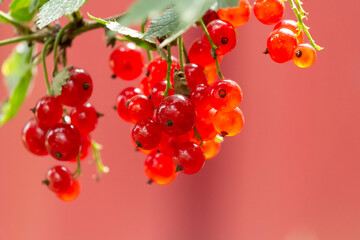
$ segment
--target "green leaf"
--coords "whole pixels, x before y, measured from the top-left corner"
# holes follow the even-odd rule
[[[50,0],[44,4],[40,9],[40,11],[38,15],[38,20],[36,23],[40,30],[41,29],[59,18],[64,15],[68,15],[73,13],[80,9],[80,7],[87,1],[85,0]]]
[[[35,10],[30,10],[31,0],[13,0],[10,5],[9,10],[10,15],[14,18],[20,21],[27,22],[31,21],[35,13]]]
[[[30,12],[34,11],[38,9],[49,0],[31,0],[30,7],[29,5],[29,10]]]
[[[151,25],[149,26],[147,31],[144,36],[147,38],[153,38],[166,36],[171,34],[174,32],[176,32],[180,25],[180,17],[178,11],[174,8],[169,8],[171,9],[166,9],[162,15],[156,17],[151,20]]]
[[[52,84],[50,88],[52,94],[56,96],[60,95],[62,90],[62,86],[66,83],[70,76],[70,74],[69,69],[70,71],[73,67],[71,66],[69,66],[62,69],[62,70],[57,73],[52,82]]]
[[[2,72],[5,78],[5,82],[9,92],[9,98],[2,106],[0,114],[0,126],[5,124],[9,120],[14,117],[17,113],[22,104],[25,99],[28,88],[32,78],[34,69],[31,60],[33,47],[29,47],[26,43],[20,43],[15,49],[15,50],[7,59],[2,66]]]
[[[217,9],[223,8],[234,7],[238,6],[239,4],[239,0],[217,0]]]

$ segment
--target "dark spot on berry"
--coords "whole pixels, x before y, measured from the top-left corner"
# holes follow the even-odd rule
[[[301,57],[302,55],[302,51],[300,50],[296,51],[295,53],[297,57]]]
[[[136,148],[142,148],[143,147],[141,143],[138,141],[134,142],[136,143]]]
[[[112,74],[111,77],[112,79],[116,79],[116,75],[114,74]]]
[[[267,47],[263,53],[264,54],[269,54]]]
[[[128,100],[125,105],[126,108],[128,108],[128,107],[130,100]]]
[[[227,37],[222,37],[221,40],[222,45],[223,44],[227,44],[229,40]]]
[[[222,89],[218,91],[220,97],[223,98],[226,96],[226,91],[223,89]]]
[[[50,185],[50,181],[47,179],[46,179],[42,181],[42,184],[44,184],[48,186]]]
[[[36,111],[36,108],[34,107],[35,108],[31,108],[30,111],[33,112],[34,115]]]
[[[88,90],[90,86],[90,83],[86,82],[83,83],[83,88],[84,90]]]
[[[223,137],[224,137],[228,135],[228,133],[224,131],[223,131],[219,134]]]
[[[62,158],[62,154],[59,152],[55,152],[54,154],[57,159],[61,159]]]
[[[150,76],[150,72],[149,69],[146,73],[146,76],[149,77]]]
[[[169,127],[173,126],[173,121],[171,120],[167,120],[166,122],[166,126]]]
[[[153,180],[149,179],[147,182],[148,185],[149,183],[149,185],[153,183]]]
[[[157,150],[157,153],[161,153],[161,151],[159,150]]]
[[[183,171],[183,167],[181,165],[177,164],[176,168],[176,172]]]
[[[112,108],[115,110],[117,110],[117,106],[115,104]]]

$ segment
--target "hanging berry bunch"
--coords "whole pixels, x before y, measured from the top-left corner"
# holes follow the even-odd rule
[[[121,119],[132,124],[131,140],[135,148],[145,154],[144,171],[150,182],[165,184],[172,182],[180,172],[184,174],[195,174],[203,168],[206,161],[218,154],[222,140],[240,133],[244,124],[244,117],[239,107],[244,95],[236,79],[224,78],[220,68],[221,59],[236,47],[237,37],[236,28],[244,26],[249,20],[252,8],[248,0],[205,0],[200,2],[191,0],[179,0],[160,1],[155,5],[150,1],[136,1],[126,13],[103,20],[89,15],[93,20],[85,20],[79,10],[86,1],[67,0],[61,8],[56,1],[12,1],[8,14],[0,11],[1,22],[13,25],[19,36],[0,41],[0,46],[21,42],[3,65],[2,71],[9,84],[9,98],[1,107],[0,126],[14,117],[24,101],[36,65],[42,61],[48,94],[41,97],[32,110],[34,115],[25,125],[22,134],[23,143],[30,152],[40,156],[49,155],[57,161],[78,163],[76,169],[72,174],[66,166],[57,165],[49,169],[42,182],[63,201],[71,201],[78,196],[80,188],[78,179],[81,174],[81,162],[92,148],[98,173],[106,173],[110,170],[102,164],[99,152],[101,146],[93,140],[90,134],[96,127],[100,115],[88,101],[92,93],[93,81],[85,70],[67,65],[67,52],[74,38],[93,29],[104,28],[108,39],[107,45],[115,46],[117,41],[121,42],[113,51],[110,57],[110,67],[114,76],[126,81],[141,80],[137,86],[122,89],[116,100],[116,110]],[[299,0],[287,0],[298,21],[282,20],[286,0],[256,0],[253,6],[255,17],[265,25],[275,25],[268,38],[266,51],[274,62],[283,63],[292,59],[296,65],[302,68],[310,67],[316,60],[316,50],[323,49],[316,45],[303,21],[306,15]],[[187,52],[182,37],[189,28],[197,25],[203,30],[203,37],[194,40]],[[52,52],[54,57],[54,68],[50,85],[45,58]],[[69,21],[64,27],[51,22],[66,14]],[[140,32],[126,26],[135,22],[142,23]],[[42,52],[34,53],[36,44],[43,44]],[[150,21],[150,25],[146,28],[151,8],[151,14],[158,12]],[[179,59],[172,55],[173,48],[177,50]],[[143,55],[143,48],[147,53],[148,63]],[[304,43],[304,36],[308,37],[309,43]],[[31,22],[38,27],[29,27]],[[62,63],[62,70],[57,69]]]

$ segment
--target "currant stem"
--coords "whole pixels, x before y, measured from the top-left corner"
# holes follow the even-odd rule
[[[54,63],[54,67],[53,76],[55,76],[58,70],[58,66],[57,68],[58,62],[57,49],[62,38],[66,30],[71,26],[72,22],[70,22],[64,26],[59,32],[56,37],[53,49]]]
[[[77,167],[74,173],[73,172],[73,176],[74,180],[80,177],[82,173],[81,167],[80,156],[80,154],[77,158]]]
[[[308,30],[309,28],[304,24],[302,20],[305,15],[305,13],[303,9],[301,8],[304,13],[302,15],[297,8],[294,3],[293,0],[288,0],[288,1],[298,20],[298,23],[299,31],[303,30],[307,36],[309,40],[311,45],[317,50],[322,50],[323,48],[316,44],[315,43]],[[298,0],[294,0],[297,1],[298,3]]]
[[[185,47],[184,41],[182,41],[183,55],[184,53],[185,61],[186,63],[190,63],[187,51]]]
[[[148,20],[147,18],[143,23],[142,22],[141,29],[142,33],[145,33],[145,26]],[[149,49],[147,49],[148,61],[151,62],[152,58],[152,57],[151,53]]]
[[[171,67],[172,63],[171,56],[171,47],[169,43],[167,46],[167,74],[166,79],[167,83],[166,88],[164,92],[164,96],[167,97],[168,95],[169,90],[170,88],[172,89],[170,78],[171,72]]]
[[[45,43],[42,52],[42,56],[43,68],[46,84],[47,88],[47,92],[50,96],[51,93],[49,80],[48,76],[48,73],[46,65],[46,57],[48,46],[53,42],[53,38],[51,36]]]
[[[180,67],[181,71],[184,71],[183,56],[183,42],[182,35],[180,35],[178,39],[179,53]]]
[[[296,3],[299,10],[299,13],[304,17],[302,18],[306,17],[307,14],[302,7],[302,3],[303,4],[300,0],[295,0],[295,4]]]
[[[220,79],[224,79],[224,77],[221,72],[220,67],[217,56],[216,51],[219,47],[216,46],[212,40],[202,19],[199,20],[199,21],[202,27],[204,32],[208,39],[212,48],[211,53],[211,54],[214,59],[216,63],[217,71],[218,76],[219,74]]]
[[[100,179],[100,175],[104,173],[105,174],[107,174],[109,172],[109,168],[103,164],[100,153],[100,151],[102,148],[102,146],[98,143],[94,141],[92,141],[91,144],[91,146],[93,150],[93,155],[97,169],[96,180],[99,181]]]
[[[15,27],[19,32],[19,33],[23,34],[27,34],[31,32],[30,28],[26,25],[19,21],[15,19],[9,15],[2,11],[0,11],[0,19],[5,19],[2,21],[9,23]]]
[[[193,131],[194,129],[194,135],[192,136],[197,138],[197,140],[200,140],[200,148],[203,144],[203,140],[196,127],[194,125]]]

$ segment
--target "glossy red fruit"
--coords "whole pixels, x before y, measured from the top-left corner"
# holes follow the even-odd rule
[[[162,100],[157,110],[156,118],[162,130],[166,133],[170,135],[181,135],[191,130],[194,125],[196,117],[195,109],[193,105],[188,98],[187,98],[182,95],[177,94],[166,97]]]
[[[276,24],[273,30],[275,30],[281,28],[285,28],[291,30],[296,36],[296,37],[298,44],[304,43],[303,42],[303,36],[304,34],[302,30],[299,35],[297,35],[299,32],[298,27],[298,23],[296,21],[292,20],[282,20],[282,21]]]
[[[211,109],[206,112],[205,112],[200,115],[198,115],[195,124],[195,126],[198,132],[204,141],[211,140],[215,138],[217,134],[217,132],[214,127],[213,123],[213,119],[216,112],[216,110],[215,109]]]
[[[41,127],[38,123],[33,117],[32,119],[31,119],[27,122],[22,131],[22,141],[24,145],[28,150],[34,154],[39,155],[47,155],[48,153],[45,146],[45,138],[47,130],[47,128]]]
[[[124,121],[129,122],[130,122],[128,110],[127,105],[128,105],[128,101],[134,96],[142,94],[142,92],[140,88],[128,87],[129,88],[125,88],[122,92],[121,91],[117,98],[117,103],[116,105],[118,114]]]
[[[85,103],[84,105],[78,106],[72,109],[70,113],[71,124],[75,126],[80,132],[85,134],[89,133],[94,130],[98,121],[98,115],[94,107],[89,103]]]
[[[133,80],[140,76],[143,71],[144,65],[144,61],[141,49],[131,42],[127,43],[123,43],[117,48],[113,51],[110,57],[110,67],[115,75],[120,78],[128,81]]]
[[[297,41],[295,35],[291,30],[285,28],[281,28],[273,31],[269,36],[267,42],[267,49],[270,56],[272,60],[278,63],[283,63],[292,59],[293,54],[295,49],[297,46]]]
[[[45,145],[47,150],[49,154],[58,160],[65,161],[70,160],[78,156],[80,152],[81,142],[81,137],[80,132],[72,125],[63,123],[59,123],[48,129],[46,136]]]
[[[306,43],[307,44],[301,44],[295,49],[293,57],[293,61],[295,65],[301,68],[307,68],[311,66],[315,63],[316,57],[316,51],[311,45]]]
[[[208,65],[209,65],[216,62],[215,61],[212,56],[211,53],[211,45],[210,45],[208,40],[206,39],[200,38],[192,43],[188,53],[190,62],[199,65],[204,68]]]
[[[193,91],[196,87],[196,86],[200,84],[204,84],[207,85],[207,80],[204,69],[200,66],[196,64],[192,63],[191,63],[184,65],[184,71],[186,78],[187,82],[187,86]]]
[[[90,134],[81,134],[81,140],[82,138],[81,147],[80,156],[80,160],[84,160],[88,155],[91,144],[91,138]],[[77,162],[77,157],[73,158],[75,159],[69,160],[72,162]]]
[[[185,134],[177,136],[172,136],[165,133],[162,134],[162,138],[160,143],[159,146],[159,151],[163,153],[170,157],[172,157],[174,152],[178,146],[182,143],[190,141],[191,136],[191,132],[190,132],[185,133]]]
[[[228,53],[233,49],[235,48],[236,44],[236,30],[232,24],[231,23],[220,20],[214,20],[207,25],[207,29],[212,40],[217,47],[220,47],[215,51],[219,55],[224,55]],[[205,34],[204,37],[205,41],[209,41],[208,40]]]
[[[149,77],[149,81],[152,87],[153,86],[157,83],[157,82],[166,80],[165,79],[167,74],[167,62],[158,56],[151,61],[147,68],[148,69]],[[170,79],[172,83],[173,81],[173,77],[175,68],[176,69],[180,69],[179,61],[175,58],[176,57],[171,56],[172,61]]]
[[[153,86],[151,93],[151,98],[153,102],[155,108],[157,108],[162,100],[165,98],[164,93],[166,89],[167,83],[166,81],[161,81],[157,83]],[[170,88],[168,92],[168,96],[175,94],[175,90]]]
[[[176,171],[176,167],[173,162],[172,158],[162,153],[158,153],[157,151],[153,151],[152,153],[147,156],[145,160],[144,169],[146,176],[156,183],[162,185],[163,185],[167,184],[171,182],[175,179],[177,175]]]
[[[205,158],[204,154],[201,149],[198,145],[192,142],[186,142],[184,143],[183,143],[176,149],[174,153],[173,158],[174,163],[179,165],[183,168],[182,172],[186,174],[194,174],[200,171],[203,167],[205,162]]]
[[[142,91],[144,95],[149,96],[151,93],[151,85],[147,76],[146,76],[144,77],[143,77],[138,86]]]
[[[35,117],[39,124],[46,127],[50,127],[55,124],[59,122],[61,120],[63,112],[63,108],[61,104],[57,99],[57,98],[50,96],[45,96],[38,101],[35,108]]]
[[[65,192],[57,194],[57,197],[66,202],[69,202],[75,200],[78,196],[80,192],[80,185],[78,180],[74,180],[72,183],[71,187]]]
[[[210,22],[219,18],[217,12],[213,10],[209,9],[204,15],[203,18],[202,18],[205,25],[208,25]]]
[[[202,146],[201,147],[202,151],[203,150],[205,157],[206,160],[210,159],[214,157],[219,153],[220,149],[220,143],[215,141],[216,140],[211,140],[209,141],[204,141]]]
[[[216,109],[224,112],[228,112],[232,110],[238,106],[242,100],[243,97],[242,92],[240,87],[235,81],[228,79],[224,79],[217,82],[211,86],[210,93],[210,99],[212,107]]]
[[[92,93],[93,89],[93,83],[91,78],[89,74],[85,70],[77,68],[73,68],[69,70],[70,76],[66,83],[62,87],[61,94],[57,97],[62,104],[73,107],[84,104],[90,97]]]
[[[250,15],[251,7],[248,1],[249,0],[240,0],[238,6],[236,7],[229,7],[225,9],[220,8],[217,12],[218,15],[220,20],[226,21],[230,23],[235,27],[239,27],[244,25],[244,24],[248,22]]]
[[[72,176],[71,172],[64,166],[56,166],[49,169],[46,175],[46,179],[42,182],[46,185],[47,185],[50,190],[55,193],[61,193],[65,192],[71,187],[73,179]]]
[[[204,84],[199,84],[201,85],[197,85],[195,89],[191,92],[190,96],[190,100],[193,104],[198,115],[201,112],[206,112],[212,108],[210,96],[210,87]]]
[[[282,19],[285,7],[283,1],[279,0],[256,0],[254,4],[254,13],[257,19],[264,24],[269,25],[270,25],[274,24],[278,22]]]
[[[135,123],[143,119],[152,118],[154,114],[154,106],[152,100],[147,97],[144,95],[136,95],[130,99],[127,106],[129,119],[132,123]]]
[[[132,137],[138,148],[141,148],[146,150],[150,150],[158,146],[161,140],[162,136],[162,131],[159,125],[153,120],[149,118],[141,120],[135,124],[132,130]]]
[[[213,123],[214,127],[218,133],[222,136],[234,136],[238,134],[242,129],[244,124],[244,118],[242,113],[240,109],[238,107],[233,110],[229,112],[227,112],[217,111],[215,115],[214,114]]]

